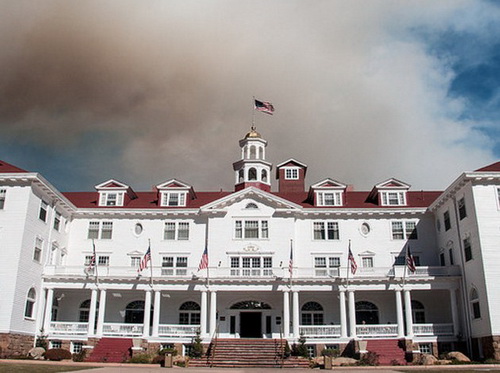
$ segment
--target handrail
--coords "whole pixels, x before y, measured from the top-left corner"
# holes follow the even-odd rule
[[[210,352],[208,358],[208,363],[210,367],[213,367],[213,362],[215,357],[215,353],[217,344],[217,341],[219,333],[219,322],[217,322],[216,327],[212,336],[210,343]]]

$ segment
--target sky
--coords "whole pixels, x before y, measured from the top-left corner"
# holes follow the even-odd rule
[[[275,165],[292,158],[308,165],[306,186],[327,178],[354,185],[355,190],[370,190],[372,186],[392,177],[411,184],[413,190],[443,190],[464,171],[477,169],[500,159],[500,2],[482,0],[347,0],[257,0],[249,2],[225,0],[121,0],[77,1],[55,0],[4,0],[0,4],[0,159],[44,176],[61,191],[92,191],[94,186],[114,177],[138,191],[147,191],[161,182],[176,178],[193,186],[196,191],[233,190],[234,182],[232,163],[240,159],[239,141],[249,130],[254,116],[257,129],[268,142],[266,158]],[[253,111],[253,97],[273,103],[276,113],[272,116]]]

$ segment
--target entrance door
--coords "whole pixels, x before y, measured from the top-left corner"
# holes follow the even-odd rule
[[[240,312],[240,337],[245,338],[262,338],[262,312]]]

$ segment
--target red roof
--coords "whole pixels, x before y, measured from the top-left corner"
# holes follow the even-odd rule
[[[0,173],[24,173],[29,172],[8,163],[1,160],[0,161]]]
[[[101,208],[114,208],[118,209],[122,208],[133,209],[185,209],[198,208],[234,193],[234,192],[221,191],[219,192],[196,192],[197,198],[188,200],[186,207],[171,207],[159,206],[158,199],[158,194],[155,192],[136,192],[137,198],[132,200],[124,207],[116,207],[104,206]],[[370,192],[353,191],[345,193],[345,205],[337,208],[380,208],[380,206],[375,202],[368,199]],[[70,200],[77,208],[98,208],[98,192],[67,192],[63,195]],[[435,191],[413,191],[407,193],[407,199],[408,205],[403,207],[427,207],[443,192]],[[307,192],[285,193],[273,192],[272,194],[279,197],[306,208],[332,208],[332,206],[318,207],[312,205]],[[402,207],[403,206],[383,206],[383,208],[393,209]]]
[[[482,168],[475,170],[475,172],[500,172],[500,161],[486,166]]]

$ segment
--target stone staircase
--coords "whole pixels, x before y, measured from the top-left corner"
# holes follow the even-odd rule
[[[209,356],[198,359],[191,359],[189,363],[189,367],[206,367],[208,366],[222,368],[226,367],[247,368],[245,367],[258,368],[273,368],[282,366],[288,368],[309,368],[309,360],[302,358],[292,357],[281,359],[283,348],[286,342],[279,339],[217,339],[216,343],[211,344],[208,352]]]
[[[366,348],[369,352],[373,352],[379,355],[379,365],[406,365],[407,363],[405,359],[405,350],[399,346],[399,340],[395,339],[388,339],[386,340],[369,340]]]
[[[118,338],[101,338],[85,361],[90,362],[112,362],[119,363],[124,362],[130,358],[130,352],[133,345],[132,339]]]

